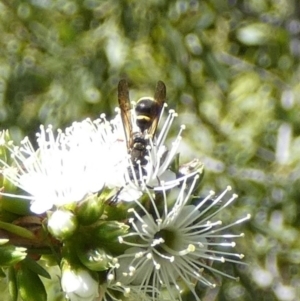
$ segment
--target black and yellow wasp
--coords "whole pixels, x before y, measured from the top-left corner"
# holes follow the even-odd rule
[[[152,97],[143,97],[138,100],[135,107],[135,112],[132,112],[132,106],[130,101],[128,85],[127,81],[123,79],[118,83],[118,100],[121,113],[121,117],[124,129],[127,148],[132,164],[132,165],[129,169],[129,174],[131,179],[140,179],[146,172],[143,167],[148,163],[146,157],[148,153],[149,139],[154,138],[163,106],[166,99],[166,85],[161,81],[158,80],[153,99]],[[131,115],[135,113],[135,118]]]

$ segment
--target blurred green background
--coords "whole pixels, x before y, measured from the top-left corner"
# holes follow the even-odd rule
[[[0,129],[9,129],[16,142],[27,135],[33,139],[41,124],[51,124],[56,128],[63,128],[87,117],[96,118],[104,111],[108,117],[113,116],[117,101],[116,87],[120,78],[127,78],[130,84],[132,100],[152,93],[158,79],[166,82],[169,107],[180,113],[173,128],[174,138],[181,124],[187,125],[180,151],[182,163],[198,157],[205,163],[206,172],[202,187],[203,194],[212,189],[219,193],[229,184],[239,196],[238,200],[223,213],[225,221],[233,221],[251,212],[252,221],[236,227],[236,233],[245,232],[245,237],[237,240],[236,252],[245,254],[246,268],[224,264],[219,267],[240,278],[240,282],[224,279],[219,287],[205,293],[203,300],[233,301],[248,300],[263,300],[297,301],[300,295],[300,137],[300,72],[299,68],[300,48],[300,6],[297,0],[208,0],[204,1],[130,0],[95,0],[75,1],[57,0],[5,1],[0,2]]]

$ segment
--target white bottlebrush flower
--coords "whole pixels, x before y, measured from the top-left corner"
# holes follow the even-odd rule
[[[35,150],[27,137],[23,140],[20,147],[15,146],[8,142],[7,146],[15,163],[15,167],[9,166],[4,162],[0,162],[5,166],[2,172],[6,178],[16,186],[27,192],[30,196],[18,196],[31,200],[31,211],[38,214],[42,213],[50,209],[54,206],[58,207],[77,202],[81,200],[90,193],[101,191],[105,183],[107,173],[115,163],[116,160],[112,153],[112,141],[113,137],[111,126],[103,117],[96,128],[94,123],[87,119],[82,122],[76,122],[64,132],[59,130],[55,138],[51,125],[45,129],[42,125],[41,130],[37,135],[38,150]]]
[[[250,215],[224,227],[220,220],[215,220],[215,216],[235,199],[238,195],[233,195],[229,200],[223,203],[222,199],[231,188],[229,186],[217,199],[211,200],[213,192],[194,206],[188,203],[198,176],[194,176],[194,183],[188,188],[185,180],[174,204],[170,204],[163,190],[163,208],[161,212],[150,192],[147,192],[153,208],[154,215],[149,214],[148,210],[137,201],[140,210],[130,209],[136,217],[129,219],[132,226],[132,232],[119,238],[120,243],[126,244],[130,247],[123,255],[118,256],[120,267],[116,271],[116,280],[127,285],[140,285],[141,288],[154,287],[159,290],[167,291],[170,300],[181,300],[181,294],[185,288],[189,290],[194,294],[196,300],[200,300],[194,289],[197,280],[211,287],[216,286],[205,278],[202,272],[205,269],[233,278],[219,270],[215,269],[211,265],[214,261],[239,263],[239,259],[243,258],[243,255],[221,250],[220,248],[235,247],[235,242],[228,242],[229,239],[244,236],[242,235],[223,234],[224,230],[249,219]],[[153,300],[160,300],[159,296],[155,290],[152,295]]]
[[[99,284],[91,275],[88,271],[82,269],[76,271],[67,269],[62,272],[61,284],[62,288],[65,293],[67,298],[71,301],[94,301],[99,295],[98,288]]]
[[[99,119],[93,120],[93,129],[90,134],[93,142],[93,156],[102,156],[105,164],[99,171],[104,177],[105,185],[110,188],[121,188],[124,184],[124,175],[128,167],[128,155],[126,143],[125,143],[123,127],[120,116],[118,115],[110,121],[106,120],[105,114],[102,114]],[[99,148],[103,148],[105,145],[106,154],[97,154]]]

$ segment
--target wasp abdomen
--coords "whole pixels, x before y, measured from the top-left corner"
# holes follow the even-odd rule
[[[135,108],[136,116],[136,123],[139,128],[143,132],[150,127],[155,117],[156,119],[158,115],[159,116],[161,109],[161,105],[152,98],[145,97],[147,98],[141,98],[137,103]]]

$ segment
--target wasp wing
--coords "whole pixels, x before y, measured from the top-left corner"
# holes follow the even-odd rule
[[[155,116],[152,121],[151,125],[148,129],[148,134],[152,137],[154,137],[157,127],[160,117],[162,109],[166,100],[166,87],[163,81],[158,81],[156,87],[154,96],[154,100],[156,104],[156,105],[152,107],[152,109],[151,116]]]
[[[129,92],[127,80],[123,79],[119,81],[118,88],[118,98],[119,106],[121,111],[121,115],[127,146],[128,150],[131,148],[132,130],[131,105],[129,97]]]

